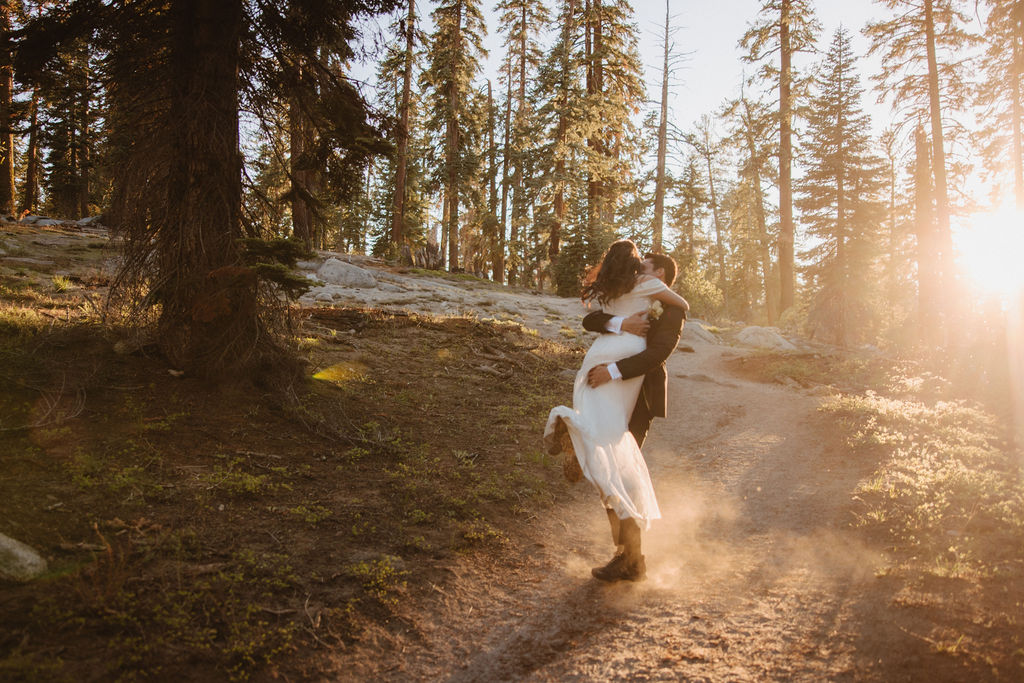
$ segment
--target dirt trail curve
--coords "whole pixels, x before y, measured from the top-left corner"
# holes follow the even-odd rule
[[[924,642],[899,623],[884,582],[875,577],[887,559],[862,545],[847,527],[850,494],[859,476],[829,432],[827,419],[816,411],[819,399],[794,390],[744,381],[724,370],[725,347],[698,344],[696,354],[676,353],[669,362],[671,419],[655,421],[645,450],[664,515],[644,537],[649,577],[644,583],[605,585],[590,578],[589,568],[605,561],[612,551],[604,515],[595,494],[585,482],[567,489],[565,500],[531,525],[529,538],[515,539],[505,564],[462,569],[437,590],[437,613],[408,617],[414,628],[388,645],[401,653],[377,659],[356,657],[348,662],[353,679],[481,681],[522,680],[538,681],[671,680],[706,681],[819,680],[944,680],[940,664]]]

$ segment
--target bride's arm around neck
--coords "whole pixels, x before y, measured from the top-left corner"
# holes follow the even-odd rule
[[[666,285],[651,294],[652,298],[659,301],[666,306],[673,306],[681,308],[685,311],[688,311],[690,307],[688,302],[681,296],[672,290]],[[658,279],[648,275],[649,276],[641,276],[640,281],[643,281],[645,278]]]

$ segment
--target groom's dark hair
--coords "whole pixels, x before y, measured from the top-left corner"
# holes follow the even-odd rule
[[[654,253],[646,253],[644,257],[653,261],[655,269],[659,268],[663,269],[665,275],[664,279],[667,285],[671,287],[675,280],[677,275],[677,266],[674,260],[670,257],[664,254]]]

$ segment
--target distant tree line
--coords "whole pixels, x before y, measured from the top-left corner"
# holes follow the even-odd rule
[[[874,137],[848,28],[823,37],[811,0],[764,0],[740,42],[752,71],[731,99],[686,130],[674,125],[668,106],[672,73],[680,58],[672,29],[685,20],[664,7],[662,81],[645,84],[635,12],[627,0],[499,0],[493,7],[501,40],[497,80],[483,79],[485,16],[481,0],[288,0],[5,1],[0,4],[4,40],[0,60],[0,211],[10,215],[43,211],[71,219],[100,212],[128,238],[128,261],[120,282],[157,314],[171,355],[203,363],[236,356],[261,335],[259,298],[263,284],[287,286],[284,252],[243,241],[291,238],[305,247],[363,252],[419,266],[469,272],[512,285],[575,295],[585,270],[619,236],[674,255],[681,267],[680,285],[703,317],[798,326],[821,339],[848,344],[889,340],[941,347],[954,276],[950,217],[973,208],[963,188],[972,173],[1024,206],[1022,71],[1024,67],[1024,0],[878,0],[878,19],[863,29],[882,70],[868,75],[878,96],[893,106],[892,126]],[[355,60],[367,54],[376,68],[371,88],[357,87],[352,76]],[[372,16],[390,17],[377,50],[369,34]],[[967,111],[980,111],[979,124],[967,125]]]

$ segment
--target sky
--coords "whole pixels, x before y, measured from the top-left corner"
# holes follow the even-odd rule
[[[737,44],[747,28],[756,20],[761,0],[670,0],[671,24],[678,29],[673,33],[674,51],[683,56],[677,67],[670,89],[670,114],[675,125],[685,130],[704,114],[714,112],[727,99],[738,95],[744,68],[749,72],[753,67],[740,61],[743,51]],[[666,6],[665,0],[632,0],[636,24],[639,30],[641,55],[646,71],[648,96],[653,99],[659,97],[661,80],[662,44]],[[885,9],[870,0],[818,0],[816,13],[822,25],[821,44],[825,50],[834,31],[841,23],[853,34],[854,49],[860,56],[867,53],[868,42],[859,32],[869,19],[884,16]],[[490,55],[485,73],[495,77],[502,50],[494,0],[485,0],[484,5],[489,33],[485,42]],[[873,105],[874,94],[867,94],[863,105]],[[863,80],[870,62],[864,62],[860,70]],[[883,107],[878,110],[884,115],[889,111]],[[866,90],[871,85],[865,81]]]
[[[687,128],[703,114],[715,111],[724,100],[738,95],[744,69],[750,74],[754,66],[741,62],[743,51],[738,42],[748,27],[756,21],[761,0],[671,0],[671,11],[675,16],[672,23],[681,26],[675,35],[677,49],[688,54],[678,73],[675,96],[670,103],[677,125]],[[842,23],[853,35],[855,52],[864,55],[868,45],[860,30],[873,14],[877,17],[880,9],[869,0],[821,0],[816,9],[822,27],[821,42],[826,49],[835,29]],[[665,0],[634,0],[637,22],[642,34],[641,46],[642,56],[647,70],[648,90],[656,94],[660,80],[661,42],[665,10]]]
[[[715,112],[726,99],[737,96],[745,68],[748,73],[754,69],[741,61],[743,51],[737,45],[745,31],[757,18],[761,0],[670,0],[675,53],[681,55],[670,88],[670,115],[676,127],[686,130],[704,114]],[[841,24],[851,31],[855,52],[864,58],[869,43],[860,31],[868,21],[885,15],[886,10],[872,0],[817,0],[815,9],[822,27],[819,44],[826,51],[835,29]],[[648,95],[652,100],[659,97],[661,84],[662,42],[666,6],[664,0],[631,0],[639,33],[641,57],[645,66]],[[483,40],[489,55],[479,79],[490,78],[496,82],[502,51],[496,0],[481,0],[489,34]],[[875,106],[873,93],[867,92],[863,105],[875,119],[888,118],[888,108]],[[378,42],[393,39],[384,27],[391,21],[382,17],[370,22],[377,25],[367,37],[375,37]],[[424,18],[423,30],[430,31],[429,14],[436,5],[430,0],[418,0],[418,10]],[[877,66],[877,59],[862,59],[859,70],[866,91],[872,86],[865,76]],[[365,63],[355,67],[353,75],[358,79],[372,81],[375,64]],[[887,120],[874,121],[876,131],[882,130]],[[553,35],[541,41],[545,48],[551,46]],[[553,14],[554,0],[545,0]],[[818,57],[798,56],[796,60],[810,60]]]

